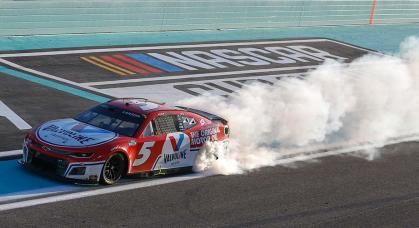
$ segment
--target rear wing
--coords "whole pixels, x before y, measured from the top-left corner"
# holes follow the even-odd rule
[[[210,120],[215,121],[219,121],[223,123],[223,124],[227,124],[229,122],[223,118],[218,116],[204,111],[191,108],[180,106],[174,106],[176,107],[186,111],[191,112],[204,117]]]

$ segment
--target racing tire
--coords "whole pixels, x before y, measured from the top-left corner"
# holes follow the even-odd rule
[[[103,167],[101,174],[100,182],[106,185],[110,185],[114,184],[119,181],[124,174],[124,173],[126,169],[126,164],[125,157],[120,153],[115,153],[110,156],[106,161]]]

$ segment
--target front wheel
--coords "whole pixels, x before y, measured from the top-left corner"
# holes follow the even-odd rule
[[[125,166],[126,163],[123,155],[119,153],[117,153],[110,156],[105,163],[103,169],[102,168],[101,178],[100,180],[102,184],[111,185],[117,182],[123,175],[126,167]]]

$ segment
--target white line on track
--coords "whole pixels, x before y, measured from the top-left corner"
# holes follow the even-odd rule
[[[160,179],[142,182],[122,185],[102,188],[94,190],[78,192],[73,193],[47,197],[43,198],[5,204],[0,205],[0,211],[2,211],[20,208],[38,205],[69,200],[101,195],[106,194],[124,191],[142,188],[160,185],[178,182],[200,178],[207,176],[201,173],[182,176],[167,178]]]
[[[34,74],[58,81],[75,86],[81,88],[103,94],[100,90],[92,87],[86,86],[76,82],[58,77],[56,76],[45,73],[32,69],[16,64],[7,60],[3,59],[0,58],[0,62],[20,70],[26,71],[26,72]]]
[[[62,193],[67,192],[67,193],[75,190],[79,190],[81,188],[78,186],[71,186],[63,184],[64,185],[59,185],[57,186],[40,188],[32,190],[17,192],[10,193],[0,197],[0,203],[9,201],[14,200],[22,200],[24,199],[45,196],[50,196],[53,194],[58,194]]]
[[[0,100],[0,116],[5,117],[12,123],[20,130],[24,130],[33,128],[29,125],[29,124],[13,111],[5,104]]]
[[[6,151],[0,152],[0,158],[5,157],[13,156],[22,155],[22,150],[14,150],[10,151]]]
[[[380,148],[384,146],[407,142],[419,141],[419,134],[413,134],[409,136],[395,138],[385,142],[385,144],[381,143],[366,143],[361,145],[359,144],[355,144],[351,146],[343,147],[335,147],[338,149],[327,151],[315,152],[309,151],[294,153],[294,157],[285,158],[281,159],[276,162],[277,165],[290,163],[300,161],[304,161],[319,158],[342,154],[350,153],[359,151],[363,151],[374,148]]]
[[[0,204],[0,211],[4,211],[14,209],[27,207],[44,204],[82,198],[106,194],[137,189],[161,185],[196,179],[210,176],[210,174],[200,173],[195,173],[195,174],[159,179],[148,181],[109,187],[94,190],[71,193],[54,196],[11,203]],[[317,152],[309,151],[296,153],[294,157],[276,160],[276,165],[290,163],[300,161],[305,161],[330,156],[349,153],[384,146],[382,143],[365,143],[351,146],[343,148],[343,147],[334,150]],[[389,145],[394,144],[411,141],[419,141],[419,134],[411,134],[407,136],[394,138],[386,142],[385,145]],[[334,145],[335,149],[336,145]]]
[[[15,195],[5,196],[0,197],[0,203],[2,202],[14,200],[19,199],[29,198],[33,197],[37,197],[45,195],[51,195],[49,194],[60,193],[58,192],[47,192],[43,193],[28,193],[19,195]]]
[[[80,83],[80,85],[87,86],[95,86],[108,85],[129,83],[142,82],[148,82],[163,81],[173,79],[173,80],[182,79],[191,79],[211,77],[217,76],[230,75],[239,75],[246,74],[263,73],[278,72],[277,74],[249,76],[248,78],[258,78],[276,76],[298,76],[302,74],[305,74],[311,70],[314,70],[321,65],[308,65],[310,66],[288,67],[273,68],[263,69],[247,70],[237,71],[217,72],[211,73],[191,74],[166,76],[162,77],[150,78],[142,78],[132,79],[116,80],[93,82]],[[350,73],[355,72],[360,67],[365,66],[365,64],[361,64],[357,63],[356,64],[352,63],[351,66]],[[336,68],[349,66],[346,64],[329,64],[328,67],[336,67]],[[281,71],[292,71],[294,70],[306,70],[299,73],[291,72],[293,73],[281,73]],[[205,80],[215,80],[209,78]],[[242,75],[240,78],[244,78]],[[229,78],[223,78],[224,80]]]
[[[337,41],[328,39],[313,39],[299,40],[297,39],[295,40],[270,41],[240,42],[214,43],[206,44],[197,44],[175,45],[152,46],[138,47],[112,48],[102,48],[90,49],[74,50],[52,51],[35,52],[25,53],[20,53],[0,54],[0,58],[17,57],[41,56],[52,55],[78,54],[100,53],[103,52],[114,52],[133,51],[154,50],[169,49],[192,48],[196,47],[200,48],[207,47],[215,47],[234,46],[253,45],[276,44],[287,43],[291,43],[324,42],[331,42],[369,52],[371,52],[371,50],[355,46]]]
[[[134,79],[116,80],[96,82],[80,83],[81,85],[90,86],[110,85],[115,84],[131,83],[135,82],[162,81],[172,79],[191,79],[193,76],[193,79],[204,77],[208,77],[228,75],[246,74],[253,73],[277,72],[293,70],[309,69],[314,69],[320,65],[313,65],[311,66],[291,67],[271,68],[267,69],[249,70],[238,71],[222,72],[211,73],[193,74],[166,76],[158,78],[150,78]],[[263,76],[252,76],[258,78],[266,75],[262,75]],[[268,76],[275,76],[273,75],[267,75]],[[291,75],[296,73],[290,73]],[[280,76],[281,74],[276,75]]]

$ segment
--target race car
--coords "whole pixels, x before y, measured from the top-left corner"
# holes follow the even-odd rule
[[[115,183],[125,175],[132,174],[141,174],[154,175],[166,171],[192,167],[200,150],[207,141],[218,141],[228,143],[229,129],[226,120],[218,116],[199,110],[179,106],[171,107],[161,103],[141,98],[122,98],[112,100],[96,106],[72,118],[54,120],[44,123],[26,135],[23,145],[23,156],[20,163],[27,167],[36,167],[51,171],[66,179],[78,181],[100,183],[110,185]]]

